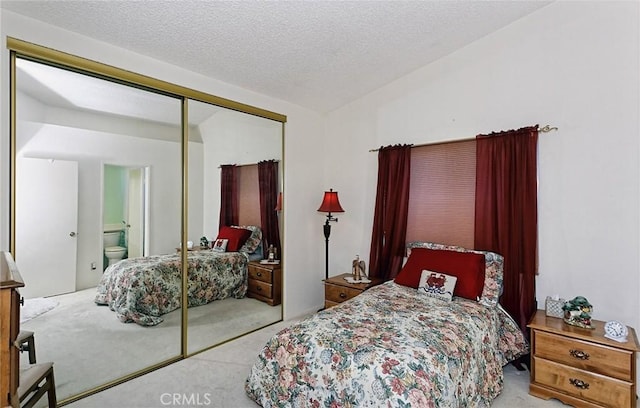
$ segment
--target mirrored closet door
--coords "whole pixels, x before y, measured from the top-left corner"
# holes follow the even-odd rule
[[[181,317],[179,309],[181,271],[177,268],[175,310],[162,316],[162,324],[150,324],[147,305],[154,301],[152,291],[136,291],[136,284],[149,284],[150,276],[139,277],[125,272],[107,281],[103,272],[111,265],[128,258],[139,257],[141,266],[149,262],[141,259],[174,252],[181,240],[181,178],[182,172],[180,99],[124,85],[21,58],[16,58],[16,180],[15,249],[16,263],[27,284],[20,293],[26,299],[21,318],[35,317],[20,324],[22,329],[35,332],[38,360],[54,362],[58,399],[63,399],[180,355]],[[124,279],[139,279],[126,287],[118,286]]]
[[[283,315],[281,301],[273,302],[273,298],[281,298],[281,283],[263,274],[260,281],[253,280],[246,262],[259,262],[266,257],[265,245],[269,224],[262,221],[258,166],[260,162],[271,161],[278,167],[282,161],[282,123],[190,99],[188,103],[189,131],[188,169],[189,189],[189,209],[188,238],[197,247],[197,251],[191,251],[192,257],[202,248],[201,239],[211,248],[219,234],[220,224],[222,166],[233,165],[236,173],[238,207],[238,218],[235,227],[250,229],[252,236],[260,239],[260,243],[250,241],[240,250],[246,255],[231,255],[229,251],[216,251],[219,247],[209,251],[220,254],[220,264],[236,263],[237,267],[214,273],[217,291],[208,294],[217,300],[188,309],[188,353],[194,353],[281,320]],[[282,186],[282,172],[277,172],[277,191],[272,192],[276,197]],[[277,218],[275,204],[265,210]],[[256,291],[266,296],[252,296]],[[205,302],[194,300],[198,304]]]
[[[54,361],[58,401],[65,404],[282,319],[281,286],[274,288],[279,302],[265,302],[251,295],[249,257],[257,263],[264,257],[263,248],[241,256],[240,281],[224,295],[219,294],[229,275],[213,275],[212,249],[201,247],[201,238],[214,242],[219,233],[221,165],[253,166],[264,160],[279,164],[272,194],[282,191],[283,127],[285,116],[9,38],[12,68],[11,105],[11,164],[11,250],[25,282],[21,329],[34,332],[38,361]],[[251,219],[243,215],[233,227],[262,226],[260,217]],[[29,364],[26,355],[20,363]]]

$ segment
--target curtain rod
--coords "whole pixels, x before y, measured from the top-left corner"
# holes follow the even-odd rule
[[[476,140],[476,137],[468,137],[470,138],[456,139],[452,140],[435,142],[431,142],[419,144],[413,144],[412,147],[418,147],[434,145],[440,145],[445,144],[462,142]],[[546,125],[538,130],[538,132],[546,133],[552,131],[558,130],[558,127],[553,127],[549,125]],[[375,149],[370,149],[369,152],[376,152],[380,150],[380,147]]]
[[[234,164],[232,165],[239,166],[247,166],[256,165],[260,163],[258,162],[254,163],[250,163],[238,164]],[[272,159],[270,160],[263,160],[266,161],[273,161],[279,163],[280,161],[281,160]],[[218,168],[221,168],[222,166],[223,165],[219,165]]]

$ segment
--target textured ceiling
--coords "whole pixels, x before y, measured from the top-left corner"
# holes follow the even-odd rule
[[[300,1],[283,2],[261,1],[148,1],[32,1],[0,0],[0,7],[57,26],[251,90],[322,112],[327,112],[342,106],[386,84],[458,49],[550,3],[546,1]]]

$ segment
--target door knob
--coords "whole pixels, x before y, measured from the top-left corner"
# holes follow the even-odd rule
[[[69,236],[74,237],[76,236],[76,233],[72,231],[73,232],[70,232]]]

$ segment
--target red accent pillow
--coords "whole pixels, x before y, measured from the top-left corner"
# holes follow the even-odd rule
[[[442,250],[434,250],[426,248],[413,248],[406,263],[394,280],[398,284],[411,287],[418,288],[422,272],[424,269],[452,275],[458,278],[454,291],[454,295],[474,300],[478,299],[482,294],[485,275],[485,258],[483,254],[470,253]]]
[[[221,228],[216,239],[227,239],[228,241],[226,249],[227,252],[237,252],[244,244],[251,235],[251,231],[246,229],[240,228],[234,228],[227,226]]]

